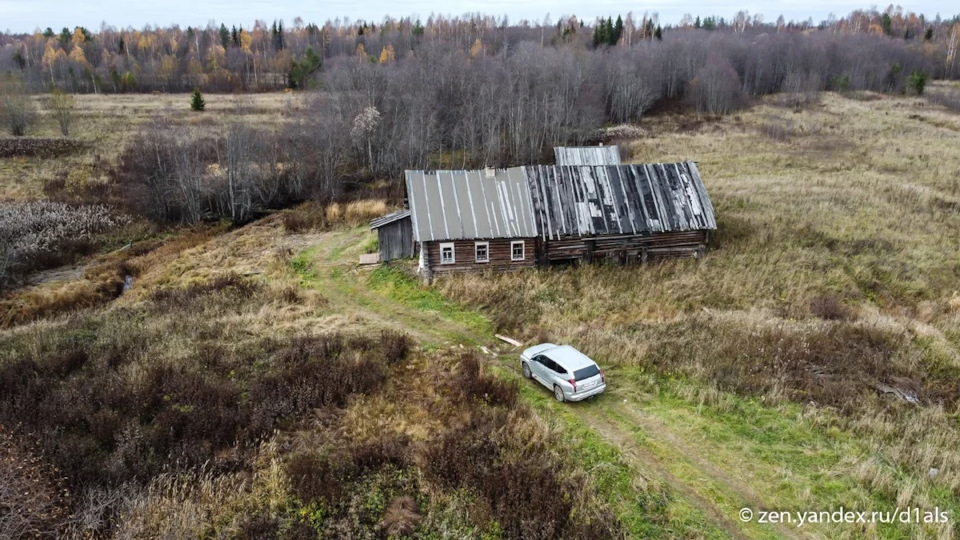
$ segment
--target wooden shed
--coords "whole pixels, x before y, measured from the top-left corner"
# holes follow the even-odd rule
[[[415,256],[411,213],[409,209],[405,209],[372,220],[370,224],[371,230],[378,230],[379,261],[384,262],[400,258],[406,258]]]
[[[481,271],[490,269],[504,271],[535,265],[536,239],[538,235],[527,181],[523,168],[470,171],[406,171],[406,186],[412,221],[413,237],[419,248],[421,271],[428,280],[437,274],[455,271]]]
[[[537,261],[542,265],[564,262],[589,262],[602,259],[623,263],[644,262],[651,258],[671,256],[703,256],[710,230],[716,229],[714,211],[695,162],[609,166],[533,166],[524,168],[534,205],[540,241]]]

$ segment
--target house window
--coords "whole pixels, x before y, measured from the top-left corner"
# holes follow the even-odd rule
[[[512,241],[511,244],[511,260],[515,261],[519,261],[524,260],[525,256],[525,241]]]
[[[489,262],[489,242],[475,242],[475,261],[478,263],[484,263]]]
[[[441,264],[455,264],[455,258],[454,243],[441,243],[440,246],[441,260]]]

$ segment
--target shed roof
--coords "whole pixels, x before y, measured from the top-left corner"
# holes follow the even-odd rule
[[[406,185],[413,223],[414,236],[417,241],[427,241],[480,238],[507,238],[534,237],[538,235],[530,193],[524,170],[520,167],[508,169],[489,169],[474,171],[428,171],[406,170]]]
[[[554,147],[556,164],[560,166],[585,165],[621,165],[619,146],[615,145],[610,146],[576,147]]]
[[[620,234],[646,234],[664,232],[715,229],[716,225],[713,209],[695,162],[610,166],[530,166],[525,168],[542,238],[557,238],[565,236],[586,236]]]
[[[399,220],[409,217],[411,213],[410,209],[405,209],[370,220],[370,229],[376,229]]]

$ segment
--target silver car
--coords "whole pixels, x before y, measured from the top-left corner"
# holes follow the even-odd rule
[[[601,393],[605,390],[605,376],[595,362],[572,346],[547,343],[527,348],[521,355],[521,365],[525,377],[534,379],[553,391],[557,401],[579,401]]]

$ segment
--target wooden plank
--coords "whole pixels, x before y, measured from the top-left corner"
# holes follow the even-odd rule
[[[522,343],[509,337],[498,334],[495,334],[495,337],[515,347],[518,347],[522,346]]]
[[[380,257],[379,253],[374,253],[370,254],[361,254],[359,257],[359,264],[363,265],[367,265],[376,264],[380,261]]]

